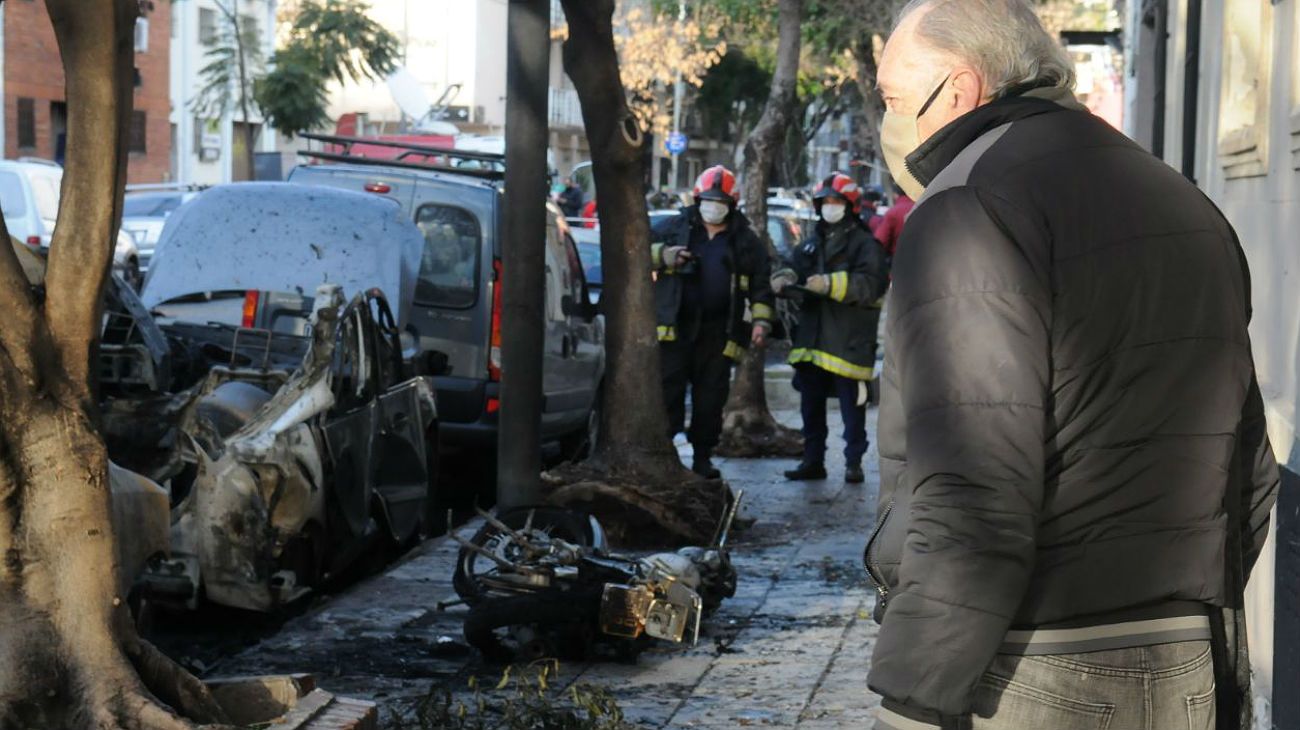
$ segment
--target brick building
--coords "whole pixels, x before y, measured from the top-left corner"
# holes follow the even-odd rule
[[[3,15],[3,38],[4,156],[11,159],[22,155],[62,161],[67,117],[63,70],[51,21],[41,0],[10,0],[1,4]],[[145,0],[142,4],[143,16],[137,27],[135,63],[136,79],[128,177],[130,183],[163,182],[171,178],[171,151],[169,61],[171,0]]]

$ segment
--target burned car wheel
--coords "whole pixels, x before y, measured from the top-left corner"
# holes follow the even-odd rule
[[[603,547],[604,535],[587,515],[554,507],[517,508],[499,515],[497,519],[510,528],[523,531],[528,526],[528,532],[559,539],[580,547]],[[456,570],[453,577],[453,585],[459,597],[472,607],[489,597],[492,591],[492,582],[502,577],[496,565],[486,557],[463,547],[458,556]],[[476,546],[510,560],[518,548],[510,537],[490,524],[484,524],[469,541]]]
[[[480,651],[488,661],[503,663],[530,661],[551,657],[578,660],[589,656],[596,637],[595,628],[599,611],[599,594],[589,591],[563,592],[489,599],[473,608],[464,623],[464,634],[468,643]]]

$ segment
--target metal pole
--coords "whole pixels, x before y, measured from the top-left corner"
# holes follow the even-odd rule
[[[678,71],[675,78],[674,91],[673,126],[673,134],[681,133],[681,115],[684,96],[684,85],[682,74]],[[681,188],[679,177],[679,166],[680,155],[674,152],[671,157],[671,184],[673,188]],[[686,0],[679,0],[679,23],[684,23],[687,16]],[[656,187],[658,183],[657,178],[654,182]]]
[[[544,287],[547,174],[547,100],[550,53],[550,0],[510,0],[508,15],[506,136],[506,161],[502,256],[502,372],[497,495],[500,510],[540,502],[542,377],[544,338]]]

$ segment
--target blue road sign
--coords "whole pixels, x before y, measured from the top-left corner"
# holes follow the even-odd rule
[[[678,155],[686,151],[688,144],[688,139],[686,135],[680,132],[674,132],[669,134],[665,142],[665,146],[669,154]]]

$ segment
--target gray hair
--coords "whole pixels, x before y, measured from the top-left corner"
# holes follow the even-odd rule
[[[917,26],[918,36],[926,45],[964,60],[978,69],[991,88],[993,99],[1004,97],[1014,88],[1026,84],[1073,88],[1075,81],[1074,65],[1064,47],[1050,36],[1037,16],[1024,0],[911,0],[899,13],[898,24],[914,12],[924,8],[928,11]]]

